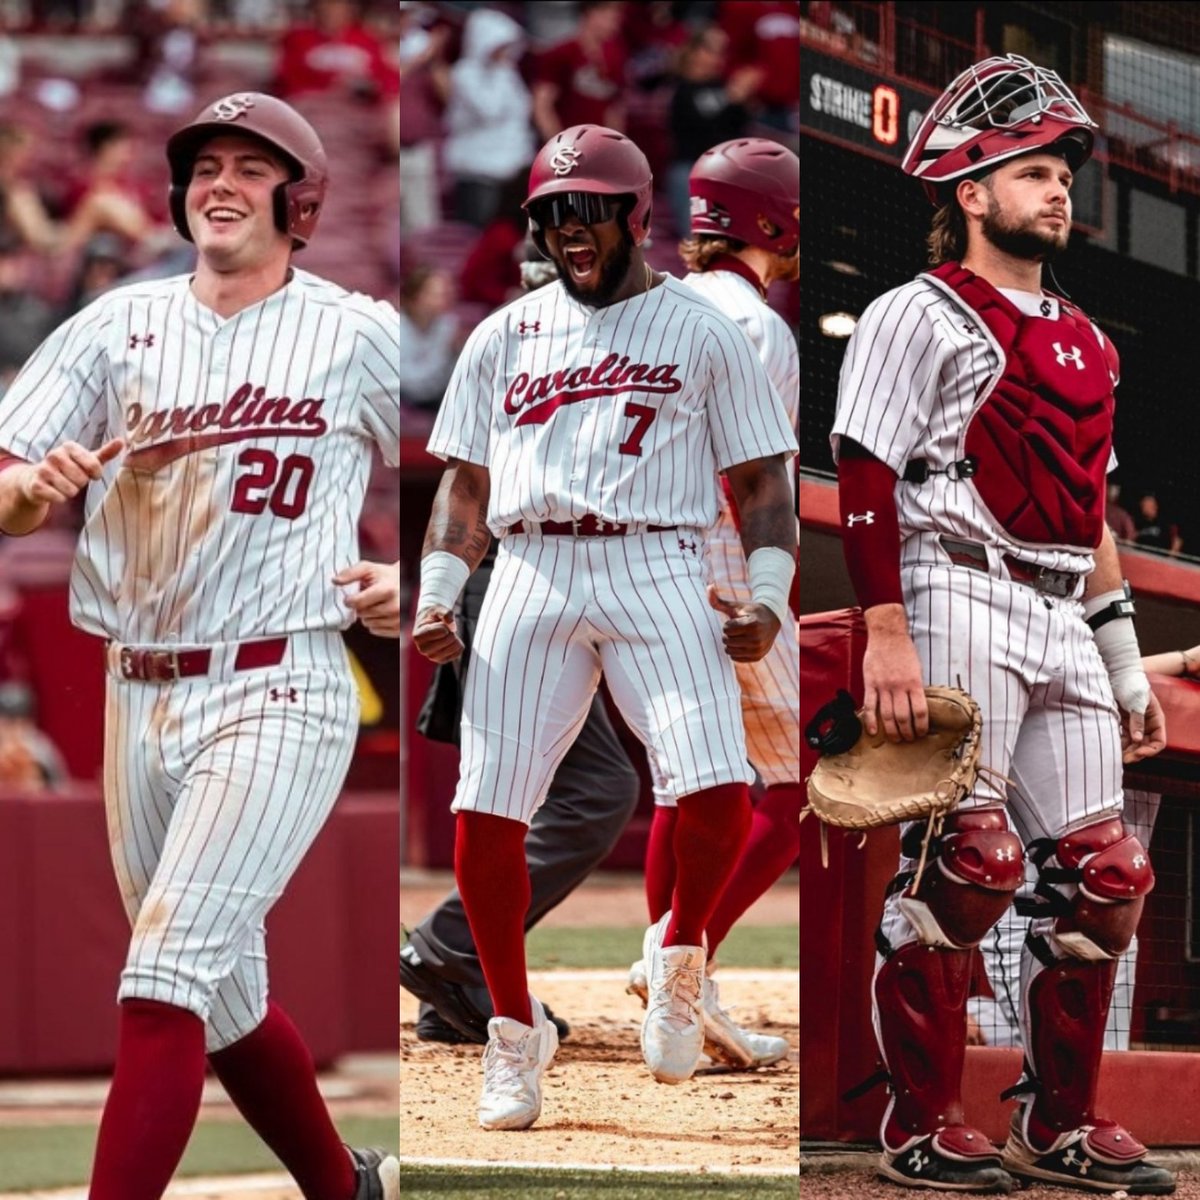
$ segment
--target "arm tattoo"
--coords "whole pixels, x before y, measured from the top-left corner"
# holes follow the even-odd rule
[[[434,551],[446,551],[464,559],[473,570],[483,558],[491,539],[486,520],[488,490],[486,482],[481,483],[456,464],[446,468],[434,500],[422,552],[423,556]]]
[[[742,513],[741,540],[746,558],[756,549],[763,547],[777,547],[794,554],[796,546],[795,519],[789,502],[770,503],[762,507],[752,507]]]

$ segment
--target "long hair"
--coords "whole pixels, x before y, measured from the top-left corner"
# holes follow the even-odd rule
[[[701,273],[708,269],[710,262],[719,255],[733,253],[745,247],[747,243],[738,239],[715,235],[702,234],[689,237],[681,241],[678,247],[679,255],[690,272]]]
[[[933,218],[931,228],[926,240],[929,253],[929,265],[933,268],[952,261],[960,261],[967,253],[968,237],[966,218],[955,196],[951,195],[948,201],[938,208]]]

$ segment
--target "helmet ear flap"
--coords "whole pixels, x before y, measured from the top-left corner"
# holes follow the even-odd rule
[[[174,184],[169,188],[168,201],[169,211],[175,228],[181,237],[188,241],[194,240],[188,227],[186,216],[186,205],[185,201],[187,188],[182,185]]]

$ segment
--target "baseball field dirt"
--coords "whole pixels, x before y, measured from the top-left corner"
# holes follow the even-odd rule
[[[624,991],[628,959],[636,956],[644,910],[640,881],[612,879],[585,886],[546,919],[547,935],[565,927],[612,959],[612,947],[620,946],[618,959],[586,968],[532,970],[530,988],[572,1027],[545,1079],[543,1116],[531,1130],[515,1133],[480,1131],[475,1111],[481,1080],[481,1047],[418,1042],[415,1036],[416,1000],[403,992],[401,1004],[401,1116],[403,1162],[430,1164],[478,1164],[482,1173],[500,1166],[599,1166],[795,1176],[798,1157],[798,1053],[793,1049],[787,1061],[755,1073],[703,1072],[681,1087],[656,1084],[642,1062],[639,1040],[642,1005]],[[718,971],[722,1002],[739,1024],[788,1038],[795,1045],[799,1003],[797,970],[739,965]],[[770,892],[743,920],[746,927],[794,927],[798,892],[790,880]],[[402,883],[403,919],[412,923],[444,894],[437,879],[410,879]],[[531,937],[531,960],[538,963],[540,940]]]

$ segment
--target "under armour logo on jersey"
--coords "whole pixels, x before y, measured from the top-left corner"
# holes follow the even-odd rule
[[[696,544],[695,540],[687,541],[681,538],[677,540],[679,548],[683,551],[688,551],[695,555],[696,548]]]
[[[963,326],[965,332],[973,336],[979,332],[978,327],[966,321]]]
[[[152,332],[144,335],[133,334],[130,336],[129,347],[136,350],[140,344],[148,348],[153,347],[155,340],[155,336]]]
[[[248,93],[235,93],[220,99],[212,105],[212,113],[218,120],[227,121],[232,121],[244,115],[253,107],[255,102],[253,96]]]
[[[575,147],[565,146],[555,151],[548,163],[556,176],[564,176],[569,174],[577,165],[581,157],[580,152]]]
[[[1081,371],[1086,368],[1083,362],[1081,348],[1073,346],[1070,352],[1065,351],[1060,342],[1053,342],[1053,347],[1058,365],[1066,366],[1068,362],[1074,363],[1076,369]]]
[[[540,332],[541,325],[540,321],[536,321],[529,323],[521,321],[518,326],[519,333],[523,335],[529,332],[536,333]]]
[[[862,514],[851,514],[847,519],[847,526],[850,527],[860,523],[870,525],[874,523],[875,515],[872,510],[869,510]]]
[[[295,703],[298,699],[298,690],[294,687],[290,687],[285,689],[271,688],[269,693],[271,701],[276,702],[283,700]]]

